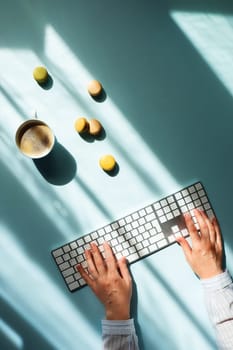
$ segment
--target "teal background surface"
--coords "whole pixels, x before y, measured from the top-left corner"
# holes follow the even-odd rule
[[[39,350],[78,350],[101,349],[101,332],[100,321],[104,316],[104,309],[87,287],[72,294],[68,291],[51,257],[51,250],[61,245],[196,181],[203,183],[220,222],[224,238],[228,269],[233,272],[232,232],[233,124],[232,110],[233,78],[232,46],[233,38],[233,9],[229,1],[135,1],[89,0],[51,1],[9,0],[1,5],[0,20],[0,179],[1,183],[0,224],[0,348],[6,350],[16,349]],[[214,333],[207,316],[200,284],[186,263],[180,247],[173,245],[129,267],[135,282],[131,312],[135,320],[141,350],[209,350],[216,349]],[[33,117],[36,110],[38,117],[50,125],[56,136],[56,148],[47,160],[32,161],[21,154],[14,143],[15,132],[22,122]],[[104,126],[105,136],[102,140],[85,140],[76,133],[73,126],[79,116],[99,119]],[[100,156],[109,153],[114,154],[119,165],[119,172],[114,176],[109,176],[101,170],[98,164]],[[46,66],[51,77],[51,85],[45,90],[33,80],[32,71],[38,65]],[[88,95],[86,87],[91,79],[99,79],[107,95],[105,100],[97,102]]]

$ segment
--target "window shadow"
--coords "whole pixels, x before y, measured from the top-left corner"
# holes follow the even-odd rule
[[[213,347],[213,349],[216,345],[215,341],[210,337],[208,333],[205,329],[200,323],[199,321],[186,305],[178,294],[172,289],[171,285],[167,282],[153,265],[147,260],[146,259],[145,264],[145,265],[149,270],[156,280],[163,286],[166,291],[167,294],[176,302],[179,307],[184,313],[189,320],[190,320],[193,325],[200,333],[209,345]]]
[[[38,349],[49,350],[54,350],[53,346],[44,338],[42,336],[33,326],[24,319],[23,315],[19,315],[14,309],[1,298],[0,299],[0,303],[1,315],[6,323],[10,325],[22,338],[23,342],[23,349],[35,349],[35,343]],[[0,347],[2,350],[6,349],[7,350],[16,350],[17,347],[13,346],[13,344],[5,337],[1,333],[0,342]]]

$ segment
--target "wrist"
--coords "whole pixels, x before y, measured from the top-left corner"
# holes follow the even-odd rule
[[[126,320],[130,319],[130,313],[129,309],[125,308],[124,310],[119,310],[121,309],[116,310],[112,309],[106,309],[105,311],[107,321],[108,320]]]
[[[225,271],[222,269],[218,269],[214,271],[210,271],[206,273],[206,272],[200,275],[199,274],[199,278],[202,280],[205,279],[209,279],[217,276],[223,273]]]

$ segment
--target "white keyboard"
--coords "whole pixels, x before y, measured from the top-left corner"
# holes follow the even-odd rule
[[[75,268],[77,264],[82,264],[83,268],[87,268],[84,251],[90,248],[90,242],[95,242],[103,253],[103,242],[108,240],[117,258],[125,256],[130,264],[174,243],[176,237],[181,235],[185,237],[189,236],[182,213],[191,212],[195,225],[198,229],[196,218],[192,214],[192,209],[197,208],[204,210],[211,219],[215,215],[209,201],[205,190],[202,184],[198,182],[175,193],[153,203],[105,226],[65,244],[58,248],[52,251],[52,255],[59,270],[70,292],[72,292],[86,285],[84,280]]]

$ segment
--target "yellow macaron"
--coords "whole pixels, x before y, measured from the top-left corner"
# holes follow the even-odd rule
[[[89,131],[90,135],[96,136],[100,134],[102,130],[102,126],[100,122],[96,119],[90,119],[89,122]]]
[[[102,91],[102,86],[100,82],[96,80],[92,80],[88,85],[87,89],[88,89],[89,94],[94,97],[99,96]]]
[[[89,127],[89,124],[85,117],[81,117],[77,119],[76,120],[74,126],[76,131],[79,133],[83,133],[88,131]]]
[[[33,76],[36,81],[41,84],[46,82],[48,79],[48,72],[46,68],[42,66],[39,66],[35,68],[33,72]]]
[[[116,161],[114,157],[111,155],[105,155],[101,157],[99,161],[99,164],[102,169],[106,171],[112,171],[116,165]]]

